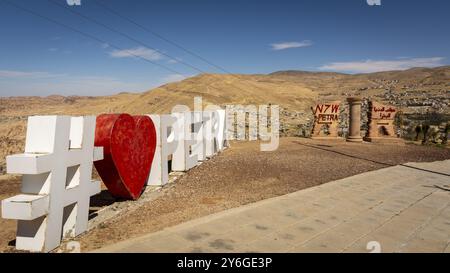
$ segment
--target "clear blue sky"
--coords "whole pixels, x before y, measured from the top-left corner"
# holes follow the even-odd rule
[[[9,0],[16,4],[95,37],[105,43],[87,37],[10,5],[4,1],[0,0],[0,96],[63,94],[96,95],[112,94],[124,91],[144,91],[164,83],[201,73],[187,66],[183,62],[209,73],[225,73],[107,11],[95,2],[100,2],[126,17],[232,73],[268,73],[279,70],[289,70],[336,71],[350,73],[362,73],[422,66],[431,67],[450,64],[450,0],[381,0],[381,6],[369,6],[366,0],[292,0],[223,0],[81,0],[81,6],[69,6],[65,0]],[[71,12],[68,9],[92,18],[141,42],[137,43]],[[168,68],[168,70],[136,57],[136,55]],[[169,55],[177,59],[171,59],[163,54]],[[63,8],[51,2],[58,2]]]

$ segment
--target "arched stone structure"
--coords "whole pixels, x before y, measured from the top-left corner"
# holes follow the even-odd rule
[[[340,101],[328,102],[330,103],[317,104],[312,110],[314,117],[314,125],[312,133],[312,139],[338,139],[339,118],[340,108]]]
[[[395,117],[397,110],[395,107],[381,104],[377,102],[370,102],[369,129],[367,135],[364,139],[367,141],[384,140],[398,140],[398,137],[395,131],[394,124]]]

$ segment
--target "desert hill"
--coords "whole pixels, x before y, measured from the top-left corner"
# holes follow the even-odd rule
[[[126,112],[132,114],[159,113],[169,113],[173,106],[181,104],[193,107],[194,97],[200,95],[203,99],[203,105],[214,104],[222,106],[229,104],[255,105],[266,104],[278,104],[281,108],[280,115],[283,129],[294,134],[299,125],[309,122],[311,118],[310,107],[317,101],[339,100],[351,95],[368,97],[400,107],[403,112],[420,114],[432,111],[449,114],[450,94],[450,66],[434,68],[416,68],[404,71],[395,71],[354,75],[326,72],[281,71],[265,75],[246,75],[202,74],[177,82],[167,84],[140,94],[132,93],[122,93],[115,95],[98,97],[60,96],[38,97],[0,97],[0,174],[4,172],[4,161],[6,155],[23,151],[27,117],[31,115],[50,115],[54,114],[81,115]]]
[[[422,91],[430,92],[434,94],[438,93],[445,94],[450,86],[450,66],[433,68],[414,68],[402,71],[392,71],[363,74],[349,74],[326,72],[285,71],[276,72],[268,75],[276,80],[282,80],[294,82],[308,87],[322,96],[328,96],[332,97],[337,95],[348,94],[367,96],[379,95],[386,91],[401,93],[416,93]]]
[[[144,109],[151,112],[162,112],[169,113],[172,108],[175,104],[182,104],[193,108],[194,97],[198,96],[202,97],[204,106],[211,104],[223,106],[230,104],[240,104],[245,105],[252,104],[256,105],[267,104],[277,104],[294,112],[306,109],[317,99],[317,94],[308,88],[289,81],[273,82],[264,81],[265,75],[231,75],[209,74],[201,74],[201,75],[187,79],[183,81],[164,85],[160,87],[144,93],[130,103],[124,105],[120,109],[125,112],[141,111]]]

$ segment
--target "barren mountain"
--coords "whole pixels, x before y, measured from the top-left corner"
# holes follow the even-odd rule
[[[295,82],[300,85],[305,86],[320,94],[324,98],[332,98],[339,97],[343,95],[357,95],[365,97],[372,96],[381,100],[385,100],[384,96],[386,92],[413,98],[417,95],[425,91],[428,98],[435,94],[446,95],[447,100],[450,87],[450,65],[445,67],[429,68],[415,68],[403,71],[394,71],[352,75],[339,73],[321,72],[287,71],[276,72],[268,75],[276,80],[281,80]]]
[[[406,113],[424,113],[433,111],[449,115],[450,91],[450,67],[429,68],[417,68],[404,71],[396,71],[353,75],[325,72],[281,71],[266,75],[239,75],[203,74],[177,82],[168,84],[140,94],[122,93],[117,95],[100,97],[55,96],[43,97],[16,97],[0,98],[0,174],[4,172],[4,161],[6,155],[23,151],[27,117],[31,115],[80,115],[125,112],[132,114],[163,113],[170,113],[172,107],[178,104],[186,105],[193,109],[194,97],[199,96],[203,97],[203,106],[214,104],[222,106],[229,104],[255,105],[266,104],[276,104],[281,106],[280,116],[283,129],[290,134],[294,134],[299,125],[310,121],[311,115],[309,108],[317,101],[325,101],[343,98],[350,95],[368,97],[400,107]]]

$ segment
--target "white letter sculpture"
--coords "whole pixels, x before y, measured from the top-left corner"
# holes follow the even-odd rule
[[[209,158],[221,151],[225,148],[226,136],[226,127],[225,129],[226,121],[226,115],[225,110],[221,110],[220,108],[207,107],[207,111],[204,112],[205,120],[204,128],[205,134],[205,155]]]
[[[100,192],[100,181],[91,182],[92,162],[103,158],[103,148],[94,147],[95,129],[95,117],[39,116],[33,116],[28,119],[25,153],[6,157],[7,173],[22,174],[22,194],[2,201],[2,218],[18,220],[16,248],[21,250],[49,252],[59,246],[62,238],[74,237],[86,231],[88,226],[88,218],[90,197]]]
[[[198,161],[204,161],[207,159],[206,152],[206,144],[207,144],[205,139],[207,133],[205,129],[205,123],[209,120],[209,116],[204,114],[204,112],[193,112],[194,118],[193,128],[193,132],[196,138],[196,142],[192,147],[192,154],[196,154],[197,156]]]
[[[179,133],[178,145],[173,155],[172,160],[172,170],[177,171],[187,171],[199,164],[198,163],[198,154],[194,152],[193,148],[197,143],[197,134],[195,131],[196,122],[202,122],[195,120],[196,116],[193,112],[180,112],[171,114],[177,118],[177,125],[176,129]]]
[[[154,156],[149,177],[146,185],[164,185],[168,183],[169,177],[168,157],[174,153],[178,145],[178,139],[177,132],[175,127],[177,121],[175,117],[171,115],[148,115],[152,120],[155,126],[157,138],[157,142]]]

